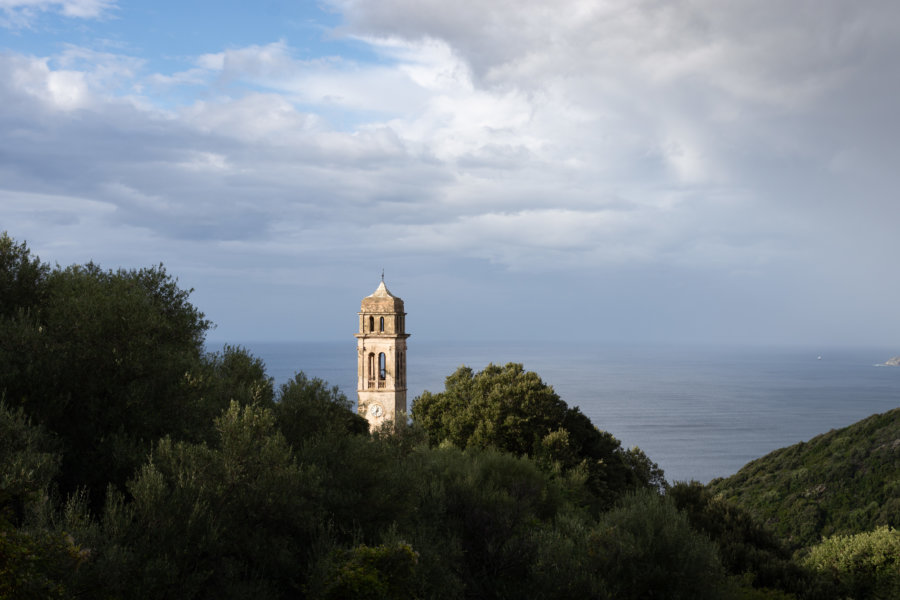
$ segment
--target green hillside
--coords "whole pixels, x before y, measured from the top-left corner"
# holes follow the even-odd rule
[[[712,481],[708,486],[712,491],[742,506],[767,523],[784,539],[796,547],[807,546],[817,543],[825,536],[871,531],[880,525],[898,526],[900,522],[900,408],[882,414],[874,415],[843,429],[833,430],[808,441],[778,450],[749,463],[733,476]]]

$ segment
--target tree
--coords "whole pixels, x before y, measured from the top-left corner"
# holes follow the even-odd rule
[[[59,467],[59,456],[53,451],[55,444],[51,436],[40,427],[32,424],[22,408],[12,409],[0,400],[0,521],[19,525],[23,523],[29,506],[40,502],[45,495],[49,486]]]
[[[0,598],[69,598],[67,584],[86,556],[70,537],[62,532],[48,530],[33,526],[34,515],[41,512],[48,502],[50,483],[58,468],[59,458],[52,450],[54,444],[50,435],[30,422],[22,409],[13,410],[0,400]]]
[[[609,587],[612,597],[623,600],[651,598],[688,599],[716,599],[727,597],[729,586],[717,556],[715,545],[705,536],[693,530],[684,514],[680,513],[670,500],[644,490],[624,499],[620,506],[603,515],[593,537],[591,552],[596,558],[596,566],[603,575]]]
[[[662,488],[665,484],[662,471],[639,450],[625,452],[616,438],[607,432],[600,431],[577,407],[570,408],[535,372],[526,372],[521,364],[510,363],[502,367],[491,364],[476,374],[470,367],[461,367],[446,379],[444,391],[436,394],[427,391],[413,401],[412,419],[427,432],[432,444],[448,442],[460,448],[495,448],[521,456],[532,457],[549,469],[558,468],[565,472],[576,470],[583,471],[599,507],[609,507],[626,491],[640,487]]]
[[[851,535],[838,535],[829,537],[810,549],[803,562],[807,566],[833,579],[842,589],[843,595],[852,598],[900,598],[900,531],[888,526],[881,526],[872,531]]]
[[[835,596],[835,591],[827,582],[810,570],[791,560],[791,554],[785,544],[747,510],[713,493],[697,482],[679,482],[670,488],[666,495],[685,516],[694,529],[708,536],[717,545],[719,558],[727,573],[737,579],[746,587],[752,587],[763,591],[780,590],[800,598],[830,598]]]
[[[413,401],[412,418],[422,424],[434,441],[448,441],[461,448],[472,447],[494,447],[519,455],[529,455],[545,435],[558,428],[566,414],[567,407],[550,386],[545,385],[535,372],[525,372],[521,364],[510,363],[503,367],[491,364],[477,374],[468,367],[461,367],[446,379],[444,392],[435,395],[427,391]]]
[[[37,370],[30,359],[39,350],[41,327],[35,314],[47,296],[49,267],[31,254],[25,243],[17,243],[4,232],[0,236],[0,398],[6,393],[11,403],[18,404],[15,389],[26,387],[21,382],[35,379]],[[13,392],[6,392],[12,386]]]
[[[327,520],[318,501],[320,480],[317,466],[299,464],[277,427],[271,409],[253,405],[242,407],[236,401],[216,422],[216,440],[212,445],[160,440],[151,458],[128,484],[130,503],[121,494],[111,493],[102,522],[108,542],[94,565],[94,577],[112,597],[155,598],[292,598],[301,596],[311,548],[325,529]]]
[[[335,550],[330,558],[323,589],[317,591],[310,596],[326,600],[399,600],[416,598],[413,583],[413,578],[418,558],[410,545],[405,543],[395,543],[375,546],[360,545],[348,550]]]
[[[278,401],[274,407],[275,412],[280,429],[290,443],[298,445],[312,436],[333,434],[344,435],[368,433],[368,420],[352,411],[352,404],[337,386],[328,387],[327,383],[318,378],[309,378],[301,371],[296,374],[293,379],[282,385],[279,390]]]
[[[0,524],[0,598],[14,598],[24,600],[36,600],[63,599],[72,597],[66,584],[86,558],[86,553],[75,545],[73,539],[69,536],[42,531],[31,532],[18,529],[8,529]]]
[[[36,257],[32,257],[30,251],[25,243],[17,243],[3,231],[0,235],[0,303],[0,319],[14,317],[19,313],[28,311],[33,307],[40,305],[46,291],[46,281],[50,268]]]
[[[274,406],[274,393],[272,379],[265,373],[265,364],[242,347],[225,345],[222,351],[205,354],[185,377],[187,402],[191,409],[186,418],[191,418],[192,422],[183,424],[183,436],[173,429],[172,434],[194,441],[212,442],[217,434],[214,425],[214,420],[235,401],[241,406],[254,405],[269,408]]]
[[[15,244],[4,234],[0,239],[0,281],[9,286],[0,299],[0,391],[11,405],[21,406],[32,419],[57,435],[61,441],[62,467],[58,479],[64,493],[88,485],[97,505],[109,481],[121,486],[143,460],[157,439],[169,434],[186,440],[197,434],[199,404],[189,382],[201,363],[204,336],[210,324],[188,299],[191,290],[182,290],[162,266],[137,270],[105,271],[93,263],[50,270],[31,256],[24,244]],[[207,428],[211,415],[207,411],[202,420]]]
[[[547,594],[554,589],[567,590],[565,582],[556,581],[550,586],[549,568],[541,566],[543,534],[554,529],[555,520],[568,506],[559,483],[530,460],[493,449],[472,448],[464,451],[448,446],[436,448],[419,448],[404,460],[410,485],[416,485],[417,503],[398,518],[401,528],[408,528],[407,539],[420,554],[419,571],[430,574],[428,579],[442,580],[441,588],[431,588],[432,597],[508,598],[525,597],[566,597]],[[572,565],[566,560],[560,560],[566,566]]]

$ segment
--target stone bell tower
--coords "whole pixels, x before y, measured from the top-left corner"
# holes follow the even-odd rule
[[[382,276],[382,280],[375,292],[362,300],[359,315],[359,330],[355,336],[358,341],[358,412],[367,418],[372,430],[386,420],[396,420],[398,414],[406,414],[406,339],[410,336],[405,331],[405,316],[403,300],[389,293]]]

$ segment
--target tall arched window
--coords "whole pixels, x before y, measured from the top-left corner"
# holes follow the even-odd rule
[[[369,319],[369,332],[374,332],[375,325],[374,324],[374,317],[370,316]]]
[[[381,317],[380,318],[380,327],[379,331],[382,332],[384,332],[384,325],[385,321],[383,316]]]
[[[375,356],[373,352],[368,355],[368,368],[367,377],[370,381],[375,379]]]
[[[386,358],[385,353],[379,353],[379,379],[384,380],[386,377]]]

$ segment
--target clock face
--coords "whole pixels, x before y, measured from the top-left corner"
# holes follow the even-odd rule
[[[381,418],[384,413],[383,407],[379,404],[376,403],[369,406],[369,412],[373,417],[377,418]]]

